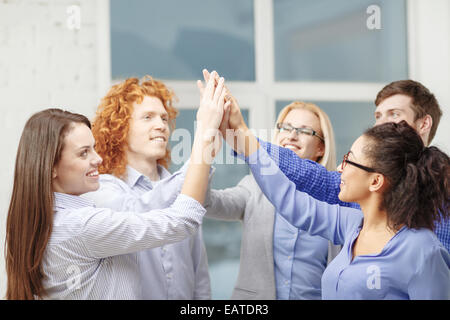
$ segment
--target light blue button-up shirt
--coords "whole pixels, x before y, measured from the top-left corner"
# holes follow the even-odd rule
[[[142,251],[138,253],[138,261],[142,286],[142,299],[160,300],[185,299],[211,299],[211,293],[206,251],[200,228],[195,235],[179,242],[152,249]],[[84,195],[95,202],[97,206],[107,207],[116,210],[142,212],[152,209],[159,209],[169,207],[180,192],[183,184],[187,168],[187,164],[181,169],[172,175],[163,166],[158,166],[158,172],[161,179],[155,183],[132,167],[127,166],[125,181],[112,175],[106,174],[100,175],[100,190]]]
[[[261,148],[246,160],[249,164],[252,174],[263,192],[283,217],[293,225],[306,231],[312,235],[319,235],[343,246],[342,250],[326,269],[322,278],[322,299],[450,299],[450,255],[430,229],[411,229],[404,227],[398,231],[378,254],[362,255],[353,258],[352,247],[361,229],[363,221],[363,215],[360,210],[321,202],[296,189],[295,184],[288,179],[280,170],[264,149]]]
[[[329,241],[324,238],[316,236],[312,236],[306,232],[297,228],[288,222],[280,214],[276,214],[274,224],[274,238],[273,242],[274,258],[274,267],[276,290],[276,298],[282,300],[296,300],[305,299],[310,300],[314,299],[317,300],[321,299],[321,277],[327,265],[328,249]]]

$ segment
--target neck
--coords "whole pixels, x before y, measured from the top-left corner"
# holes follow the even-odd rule
[[[421,135],[421,137],[425,147],[428,147],[429,145],[429,141],[428,143],[429,138],[429,134],[425,134],[427,135]]]
[[[381,231],[389,231],[387,214],[385,210],[380,210],[381,199],[376,195],[374,195],[369,198],[359,203],[364,217],[364,221],[362,231],[378,232]]]
[[[130,166],[142,174],[146,176],[152,181],[159,181],[160,177],[158,172],[157,161],[156,159],[146,159],[138,157],[134,157],[133,155],[129,154],[127,158],[128,162],[129,167]]]

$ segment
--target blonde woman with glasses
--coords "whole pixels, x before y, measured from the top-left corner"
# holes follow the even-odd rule
[[[265,197],[252,176],[248,175],[241,180],[236,187],[220,190],[211,190],[205,201],[206,216],[211,218],[232,221],[242,221],[243,227],[241,246],[239,275],[231,298],[240,300],[251,299],[280,299],[284,300],[311,299],[321,299],[321,276],[328,263],[338,252],[339,248],[323,238],[311,235],[293,226],[278,214],[275,214],[275,208]],[[273,143],[293,150],[299,157],[320,163],[330,169],[336,168],[334,134],[329,118],[319,107],[311,103],[293,102],[285,107],[278,116]]]

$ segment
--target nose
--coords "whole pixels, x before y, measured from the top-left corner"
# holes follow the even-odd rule
[[[288,137],[292,140],[296,140],[298,139],[298,135],[296,131],[297,130],[293,130],[289,133]]]
[[[99,166],[102,163],[103,159],[99,156],[97,152],[94,151],[95,154],[92,162],[95,166]]]
[[[155,120],[154,126],[154,130],[155,129],[159,130],[163,132],[167,130],[168,129],[168,125],[167,124],[161,117],[157,117],[158,120]]]

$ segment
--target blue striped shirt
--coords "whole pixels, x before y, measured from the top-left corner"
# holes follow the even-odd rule
[[[142,213],[126,212],[115,212],[111,209],[95,208],[92,202],[81,197],[58,193],[54,193],[55,197],[53,226],[52,233],[45,251],[42,265],[43,275],[43,286],[48,294],[43,298],[52,299],[140,299],[142,291],[136,252],[141,250],[179,241],[196,232],[206,211],[197,201],[181,193],[170,208]]]
[[[138,252],[138,259],[142,288],[142,299],[156,300],[211,299],[211,290],[206,251],[200,227],[194,235],[176,243],[169,244]],[[100,187],[97,191],[86,194],[82,196],[93,200],[97,207],[106,207],[118,211],[126,211],[143,212],[155,209],[167,208],[173,203],[180,192],[184,181],[187,168],[187,164],[172,175],[162,166],[157,167],[160,178],[158,182],[153,182],[147,177],[131,167],[127,165],[126,176],[123,180],[109,174],[100,174]]]

